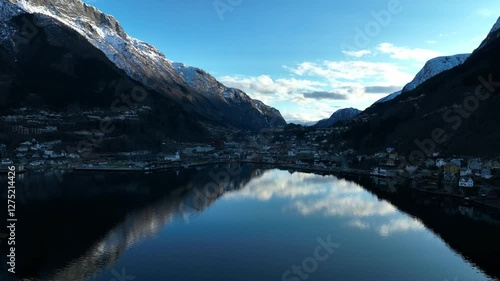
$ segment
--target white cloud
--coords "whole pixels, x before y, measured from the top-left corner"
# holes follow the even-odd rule
[[[421,222],[399,212],[395,206],[384,200],[378,200],[375,196],[370,194],[362,187],[356,183],[332,176],[321,176],[312,174],[298,173],[291,174],[287,171],[273,170],[264,173],[261,177],[253,179],[243,189],[225,195],[225,200],[235,200],[251,198],[262,201],[268,201],[279,198],[280,200],[287,199],[288,203],[284,210],[297,212],[304,216],[320,215],[330,217],[336,217],[349,226],[361,230],[371,230],[384,237],[397,233],[411,231],[419,231],[426,228]]]
[[[354,220],[348,223],[349,226],[355,228],[357,228],[361,230],[365,230],[370,228],[370,224],[361,220],[357,219]]]
[[[381,236],[386,237],[391,235],[395,233],[412,231],[417,230],[421,230],[425,228],[425,227],[421,221],[414,218],[403,218],[399,219],[395,219],[388,222],[378,227],[378,231]]]
[[[321,114],[321,112],[308,112],[300,113],[289,112],[281,114],[288,123],[304,124],[318,121],[326,118],[330,115],[326,114]]]
[[[337,105],[331,105],[331,103],[322,101],[314,100],[309,100],[302,97],[305,101],[301,101],[300,107],[301,111],[299,113],[295,110],[288,110],[284,113],[282,113],[283,116],[288,122],[303,123],[315,122],[330,117],[333,112],[341,108],[341,106]]]
[[[435,44],[438,42],[434,40],[426,40],[425,42],[428,44]]]
[[[283,66],[293,77],[287,78],[275,79],[268,75],[251,76],[233,75],[218,77],[219,81],[230,87],[241,89],[252,97],[272,106],[277,106],[286,120],[301,121],[316,121],[328,117],[336,110],[341,107],[356,107],[363,110],[380,98],[391,93],[393,88],[400,88],[413,79],[415,73],[409,74],[407,67],[396,63],[382,62],[372,62],[360,60],[336,61],[325,60],[320,62],[310,62],[306,61],[292,66]],[[335,99],[320,99],[305,98],[304,94],[310,97],[311,93],[333,93],[338,97],[345,97],[345,100],[339,98]],[[387,93],[382,92],[375,94],[368,89],[372,88],[387,89]]]
[[[347,54],[345,55],[353,57],[357,58],[360,58],[366,55],[368,55],[372,54],[372,51],[368,50],[360,50],[358,51],[342,51],[342,53]]]
[[[288,198],[293,199],[297,198],[323,194],[327,191],[327,186],[315,186],[318,188],[310,188],[310,180],[307,179],[316,179],[318,176],[312,174],[296,173],[291,175],[286,171],[267,171],[260,177],[253,180],[243,189],[237,192],[228,194],[225,197],[229,199],[248,198],[253,198],[262,201],[268,201],[273,198]],[[329,181],[329,176],[324,178]]]
[[[441,33],[440,32],[439,37],[447,37],[458,34],[455,32],[450,32],[448,33]]]
[[[279,79],[273,80],[269,75],[262,75],[254,77],[250,76],[232,75],[234,76],[224,76],[219,78],[219,81],[227,86],[240,89],[247,93],[254,98],[267,102],[279,100],[288,100],[292,98],[294,94],[299,95],[305,91],[317,91],[322,89],[320,88],[327,86],[327,84],[320,82],[309,80],[302,80],[293,78],[287,79]]]
[[[390,43],[381,43],[376,49],[383,53],[389,54],[391,58],[403,60],[427,61],[433,58],[444,55],[442,53],[435,51],[427,49],[416,48],[412,49],[407,47],[396,46]]]
[[[378,86],[402,86],[412,80],[413,76],[405,72],[406,68],[393,63],[382,63],[362,61],[325,61],[319,64],[308,62],[304,62],[295,67],[284,67],[295,75],[316,77],[328,80],[335,91],[342,94],[362,94],[365,86],[364,80],[376,81]]]

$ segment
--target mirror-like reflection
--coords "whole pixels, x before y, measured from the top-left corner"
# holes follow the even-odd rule
[[[391,187],[381,180],[373,178],[342,178],[277,170],[266,170],[250,164],[201,168],[160,174],[68,173],[61,182],[52,174],[31,174],[19,179],[17,193],[19,225],[17,231],[16,275],[6,274],[5,265],[0,280],[65,280],[106,281],[124,279],[123,274],[145,280],[305,280],[301,275],[290,275],[284,279],[284,272],[311,255],[320,237],[329,237],[341,246],[337,251],[308,275],[308,280],[455,280],[484,280],[500,276],[500,270],[495,263],[500,256],[497,238],[500,233],[500,221],[494,213],[453,199],[430,197],[402,187]],[[3,258],[7,250],[5,243],[0,245]]]

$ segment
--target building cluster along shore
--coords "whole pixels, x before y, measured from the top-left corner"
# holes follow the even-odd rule
[[[376,153],[360,155],[351,149],[342,150],[328,142],[327,137],[343,128],[330,128],[310,131],[300,134],[288,134],[286,130],[275,130],[271,133],[260,134],[256,136],[249,133],[243,137],[243,141],[214,141],[210,143],[183,143],[167,142],[162,144],[161,151],[142,150],[113,153],[103,153],[90,150],[67,152],[60,140],[42,142],[34,139],[20,143],[12,153],[7,153],[5,144],[0,146],[2,152],[1,167],[4,171],[10,165],[18,165],[18,171],[25,172],[52,170],[126,172],[148,173],[158,171],[175,170],[204,165],[227,163],[249,163],[264,164],[285,169],[321,173],[343,173],[389,179],[382,181],[392,185],[403,185],[429,193],[477,199],[483,201],[492,206],[500,207],[499,195],[500,157],[487,158],[459,156],[447,157],[436,152],[418,165],[402,164],[407,163],[406,158],[390,147]]]

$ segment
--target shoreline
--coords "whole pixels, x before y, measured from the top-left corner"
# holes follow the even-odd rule
[[[130,172],[133,173],[142,173],[147,174],[151,173],[175,171],[184,169],[188,169],[198,167],[217,165],[238,164],[252,164],[266,166],[271,166],[278,169],[287,170],[291,170],[296,172],[313,173],[327,175],[374,177],[382,179],[390,179],[394,177],[388,177],[372,175],[370,170],[354,169],[325,168],[313,167],[303,167],[292,165],[288,163],[275,163],[244,161],[221,161],[219,162],[215,162],[197,163],[150,168],[126,167],[119,167],[115,168],[109,167],[78,167],[52,168],[54,167],[36,170],[26,169],[22,172],[27,175],[31,172],[35,172],[55,170],[59,170],[81,172],[95,172],[118,173]],[[460,199],[467,200],[468,196],[452,193],[448,193],[429,190],[409,185],[405,188],[431,195],[443,197],[450,197]],[[498,211],[500,211],[500,204],[491,204],[473,196],[469,201],[472,203]],[[402,176],[403,179],[408,180],[411,178]]]

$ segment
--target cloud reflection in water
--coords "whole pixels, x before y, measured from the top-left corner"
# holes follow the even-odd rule
[[[356,183],[332,176],[323,176],[311,174],[299,173],[291,174],[287,171],[273,170],[265,172],[262,176],[251,181],[244,189],[230,194],[226,194],[225,198],[231,200],[251,198],[263,201],[268,201],[274,198],[284,198],[290,200],[289,209],[296,211],[304,216],[321,215],[346,219],[346,225],[362,230],[373,230],[383,237],[387,237],[399,232],[418,231],[423,230],[424,226],[419,220],[399,212],[395,206],[384,200],[380,200],[375,196]]]

